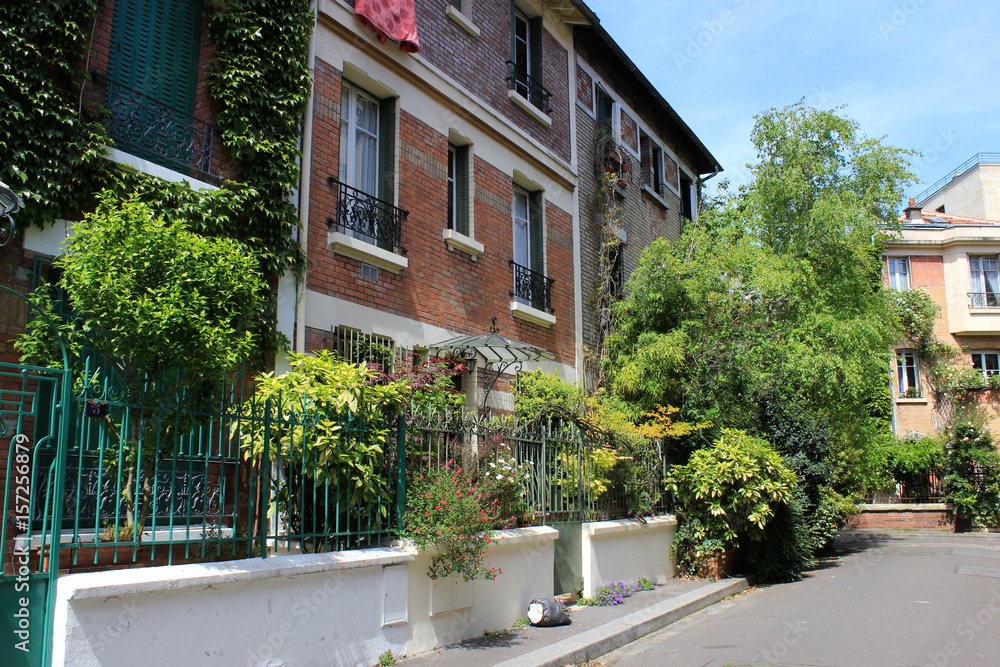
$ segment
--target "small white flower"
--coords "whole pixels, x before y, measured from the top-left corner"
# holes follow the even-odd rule
[[[503,479],[503,475],[501,474],[497,474],[496,477],[497,480],[501,480]]]

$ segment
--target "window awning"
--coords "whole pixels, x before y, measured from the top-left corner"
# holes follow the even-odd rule
[[[469,359],[465,352],[470,351],[482,356],[487,365],[502,362],[522,362],[535,361],[554,358],[553,353],[545,349],[509,338],[494,332],[461,336],[430,345],[429,348],[439,356],[448,353],[458,357]]]
[[[483,393],[480,403],[481,410],[488,410],[487,403],[489,395],[499,379],[501,375],[515,373],[520,370],[523,363],[536,361],[554,359],[554,354],[548,350],[500,335],[496,327],[496,317],[489,333],[460,336],[436,343],[429,346],[431,352],[437,356],[444,356],[463,361],[470,369],[474,368],[478,359],[482,357]]]

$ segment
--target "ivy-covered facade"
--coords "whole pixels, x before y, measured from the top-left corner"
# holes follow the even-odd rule
[[[306,264],[296,238],[300,120],[311,87],[306,55],[314,17],[307,0],[239,0],[209,4],[198,0],[56,0],[44,3],[15,0],[0,7],[4,90],[10,90],[9,112],[0,121],[0,178],[22,196],[26,205],[17,217],[18,233],[0,252],[0,280],[23,293],[50,279],[47,268],[58,253],[71,223],[93,208],[98,196],[140,197],[166,220],[183,220],[200,234],[238,238],[257,254],[262,276],[276,286],[282,274],[299,275]],[[17,359],[9,339],[23,330],[27,312],[7,296],[0,305],[5,314],[3,359]],[[276,299],[271,299],[256,316],[260,351],[266,355],[276,350]]]

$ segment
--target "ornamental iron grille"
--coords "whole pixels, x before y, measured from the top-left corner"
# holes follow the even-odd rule
[[[152,161],[162,161],[178,166],[186,167],[218,181],[218,176],[211,174],[214,145],[215,126],[178,111],[116,81],[107,80],[106,117],[105,122],[106,130],[119,148],[130,148],[149,155]]]
[[[167,525],[186,526],[194,522],[201,524],[220,519],[220,501],[226,494],[226,479],[219,465],[210,473],[202,461],[188,460],[167,460],[156,473],[156,480],[148,486],[153,489],[152,511],[145,525]],[[72,459],[65,468],[65,483],[61,505],[64,529],[71,529],[77,524],[101,525],[127,515],[119,477],[102,466],[98,455],[71,455]],[[32,518],[32,528],[40,528],[43,518],[42,509],[49,506],[49,499],[43,494]],[[48,463],[43,462],[39,468],[41,480],[50,476],[51,454]],[[136,491],[141,500],[145,487],[144,473],[140,471]]]
[[[1000,293],[996,292],[975,292],[969,294],[972,309],[973,308],[979,308],[996,307],[1000,306]]]
[[[513,269],[513,279],[514,287],[510,295],[531,305],[532,307],[554,313],[551,303],[551,296],[554,280],[542,274],[520,265],[510,259],[509,264]]]
[[[344,183],[333,177],[328,177],[328,183],[337,187],[335,216],[327,219],[328,228],[336,226],[336,230],[390,251],[405,254],[405,250],[402,246],[402,227],[408,215],[407,211]]]
[[[522,68],[512,61],[506,61],[510,73],[506,79],[508,90],[512,90],[526,99],[545,114],[551,114],[552,110],[549,102],[552,95],[538,80],[533,78]]]

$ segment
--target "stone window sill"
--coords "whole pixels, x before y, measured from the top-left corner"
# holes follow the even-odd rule
[[[552,123],[550,116],[544,113],[536,107],[529,101],[520,94],[514,90],[508,90],[507,93],[509,99],[517,106],[525,111],[537,121],[546,127],[550,127]]]
[[[649,185],[644,182],[641,186],[641,191],[652,200],[661,207],[666,210],[669,210],[669,205],[662,195],[655,192],[655,190]]]
[[[443,232],[443,239],[451,251],[457,250],[468,255],[475,261],[479,255],[483,253],[485,249],[484,245],[476,241],[472,238],[451,229],[445,229]]]
[[[548,329],[556,323],[556,317],[549,313],[535,308],[515,300],[510,301],[510,309],[513,317],[541,326]]]
[[[328,235],[328,242],[335,253],[367,263],[395,274],[399,273],[408,266],[408,260],[404,257],[376,246],[363,240],[355,238],[341,232],[331,231]]]
[[[447,17],[468,33],[474,37],[479,37],[481,33],[480,28],[470,19],[452,5],[447,5],[445,11]]]

